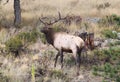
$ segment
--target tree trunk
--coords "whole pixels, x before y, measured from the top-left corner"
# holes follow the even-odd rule
[[[20,4],[20,0],[14,0],[14,14],[15,18],[14,21],[14,25],[18,25],[17,26],[21,24],[21,11]]]

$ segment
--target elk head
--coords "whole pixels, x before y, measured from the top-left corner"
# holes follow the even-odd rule
[[[53,28],[51,27],[45,27],[41,29],[41,32],[45,34],[46,34],[53,31]]]
[[[67,17],[61,18],[61,15],[59,11],[58,13],[58,19],[55,19],[55,20],[51,22],[50,20],[48,24],[48,22],[44,22],[41,18],[39,18],[40,22],[44,24],[44,26],[41,30],[41,32],[46,33],[49,31],[50,31],[54,30],[52,29],[52,25],[60,21],[61,20],[67,19],[65,18]],[[43,17],[46,18],[48,17]]]
[[[89,49],[92,50],[94,49],[94,33],[91,33],[87,34],[87,37],[86,42]]]
[[[88,49],[93,50],[94,48],[94,33],[90,33],[84,32],[80,34],[79,37],[80,37],[84,40],[85,44],[85,47],[88,51]]]
[[[82,32],[84,33],[79,34],[79,38],[80,37],[85,41],[87,37],[87,32]]]

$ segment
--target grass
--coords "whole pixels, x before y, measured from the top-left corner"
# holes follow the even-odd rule
[[[119,75],[120,71],[120,61],[119,60],[120,56],[119,52],[120,54],[120,47],[110,47],[108,50],[104,49],[100,51],[97,52],[97,56],[98,54],[100,59],[100,54],[103,59],[104,60],[101,60],[105,62],[101,65],[98,65],[97,67],[97,65],[93,67],[93,74],[97,76],[101,76],[104,77],[104,81],[110,82],[109,81],[119,82],[120,80],[120,76],[119,78],[120,74]]]
[[[102,32],[105,37],[108,38],[116,39],[117,37],[117,32],[115,33],[114,34],[112,30],[105,30]]]
[[[32,82],[35,82],[35,67],[32,63],[31,74],[32,78]]]
[[[31,44],[35,43],[39,37],[44,38],[40,36],[42,35],[38,32],[38,31],[33,29],[32,32],[24,32],[20,33],[17,35],[11,38],[5,42],[6,48],[7,51],[10,52],[14,53],[17,57],[18,56],[22,50],[26,48]]]
[[[1,29],[0,36],[0,43],[4,43],[8,38],[7,36],[8,34],[7,29]]]
[[[22,17],[22,26],[26,26],[27,25],[32,26],[36,26],[36,24],[38,21],[38,17],[47,16],[51,16],[58,17],[58,11],[60,11],[63,17],[64,16],[73,14],[75,15],[79,15],[83,18],[90,17],[104,17],[104,16],[113,14],[120,15],[119,12],[120,14],[119,10],[120,6],[116,5],[120,3],[119,0],[114,1],[114,2],[111,0],[107,1],[99,0],[100,1],[96,0],[88,0],[87,2],[83,0],[65,0],[67,1],[62,0],[58,0],[54,1],[54,3],[57,3],[53,5],[53,0],[46,1],[42,0],[39,1],[39,4],[38,1],[39,0],[33,0],[35,1],[31,0],[21,0]],[[9,3],[5,5],[1,4],[1,11],[2,11],[1,13],[3,17],[4,18],[5,18],[10,21],[12,22],[9,23],[13,23],[12,21],[14,20],[10,20],[14,18],[13,7],[13,1],[9,1]],[[89,24],[87,25],[91,28],[88,28],[88,32],[93,32],[95,33],[97,37],[101,37],[102,36],[98,33],[102,32],[100,31],[105,29],[103,28],[98,28],[98,25],[93,24]],[[81,26],[75,26],[77,25],[73,24],[72,25],[68,27],[69,26],[64,27],[70,30],[70,32],[74,30],[76,31],[82,27],[83,26],[79,27]],[[102,5],[100,4],[105,5],[107,3],[108,3],[111,5],[105,9],[99,10],[98,11],[97,6]],[[7,14],[8,12],[9,14],[9,15]],[[84,24],[83,25],[84,27]]]
[[[48,15],[52,15],[53,16],[57,15],[58,10],[59,11],[63,14],[61,15],[71,14],[71,13],[76,15],[80,15],[85,17],[86,16],[103,16],[111,14],[113,14],[114,11],[114,14],[120,15],[120,11],[119,10],[120,6],[118,6],[120,2],[118,1],[120,0],[117,0],[113,2],[113,0],[105,1],[101,0],[97,1],[99,0],[88,0],[87,2],[83,0],[65,0],[67,1],[62,0],[58,0],[54,1],[54,2],[53,4],[53,0],[46,1],[42,0],[38,1],[40,0],[33,0],[35,1],[29,0],[21,0],[22,17],[26,19],[31,19],[36,18],[42,15],[44,16]],[[1,4],[2,6],[2,11],[5,16],[6,14],[6,19],[7,18],[13,17],[13,1],[9,1],[9,3],[5,5]],[[106,9],[102,9],[101,11],[97,10],[97,5],[103,4],[109,2],[109,4],[112,4]],[[9,15],[7,15],[8,11],[9,13]],[[55,3],[57,4],[54,4]],[[76,6],[73,6],[74,5]],[[49,13],[50,12],[52,13]]]

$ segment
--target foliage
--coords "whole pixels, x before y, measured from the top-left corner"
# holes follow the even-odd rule
[[[120,41],[115,41],[117,42],[113,42],[108,45],[113,46],[120,45]]]
[[[40,38],[41,40],[44,44],[47,43],[45,36],[43,33],[39,33]]]
[[[106,16],[99,21],[100,24],[107,26],[115,25],[116,27],[116,25],[119,26],[120,26],[120,16],[118,16],[114,14],[113,14],[109,16]]]
[[[52,70],[50,76],[56,78],[64,78],[64,73],[63,75],[62,71],[58,70]]]
[[[108,48],[110,49],[106,50],[97,51],[98,54],[96,55],[100,55],[105,56],[102,58],[106,58],[110,60],[108,61],[104,61],[104,64],[103,65],[95,66],[93,68],[93,74],[96,75],[103,76],[104,77],[104,81],[111,82],[109,81],[120,82],[120,59],[119,61],[120,55],[120,48]]]
[[[38,32],[35,30],[31,31],[33,32],[25,32],[27,33],[24,32],[17,35],[12,38],[11,37],[8,41],[7,40],[5,44],[6,46],[6,50],[10,52],[15,53],[17,55],[18,55],[20,51],[28,46],[28,45],[33,43],[36,42],[36,41],[39,36],[39,32]]]
[[[104,9],[110,7],[112,5],[108,2],[105,2],[107,3],[99,4],[96,6],[98,10]]]
[[[69,57],[64,60],[65,64],[69,66],[74,66],[75,64],[75,59],[69,56]],[[68,54],[67,53],[67,55],[68,55]]]
[[[116,39],[117,37],[117,33],[110,30],[104,30],[103,32],[102,30],[102,34],[107,38],[109,38]]]
[[[21,49],[23,45],[22,46],[22,41],[20,39],[14,38],[9,39],[6,43],[6,50],[10,52],[16,53],[17,56],[17,52]]]
[[[53,28],[55,32],[61,32],[59,31],[65,32],[69,31],[68,30],[60,25],[54,25]]]
[[[35,67],[32,63],[31,74],[32,78],[32,82],[35,82]]]
[[[31,31],[33,32],[26,32],[28,33],[25,32],[21,33],[16,36],[17,38],[23,41],[23,43],[32,43],[36,42],[36,41],[39,36],[39,32],[38,32],[35,30]]]
[[[0,82],[8,82],[9,78],[5,76],[2,75],[2,73],[0,73]]]

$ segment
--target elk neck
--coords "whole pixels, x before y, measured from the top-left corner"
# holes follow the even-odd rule
[[[49,31],[46,33],[45,32],[45,36],[46,38],[48,43],[53,45],[55,37],[54,36],[55,32],[51,30]]]

